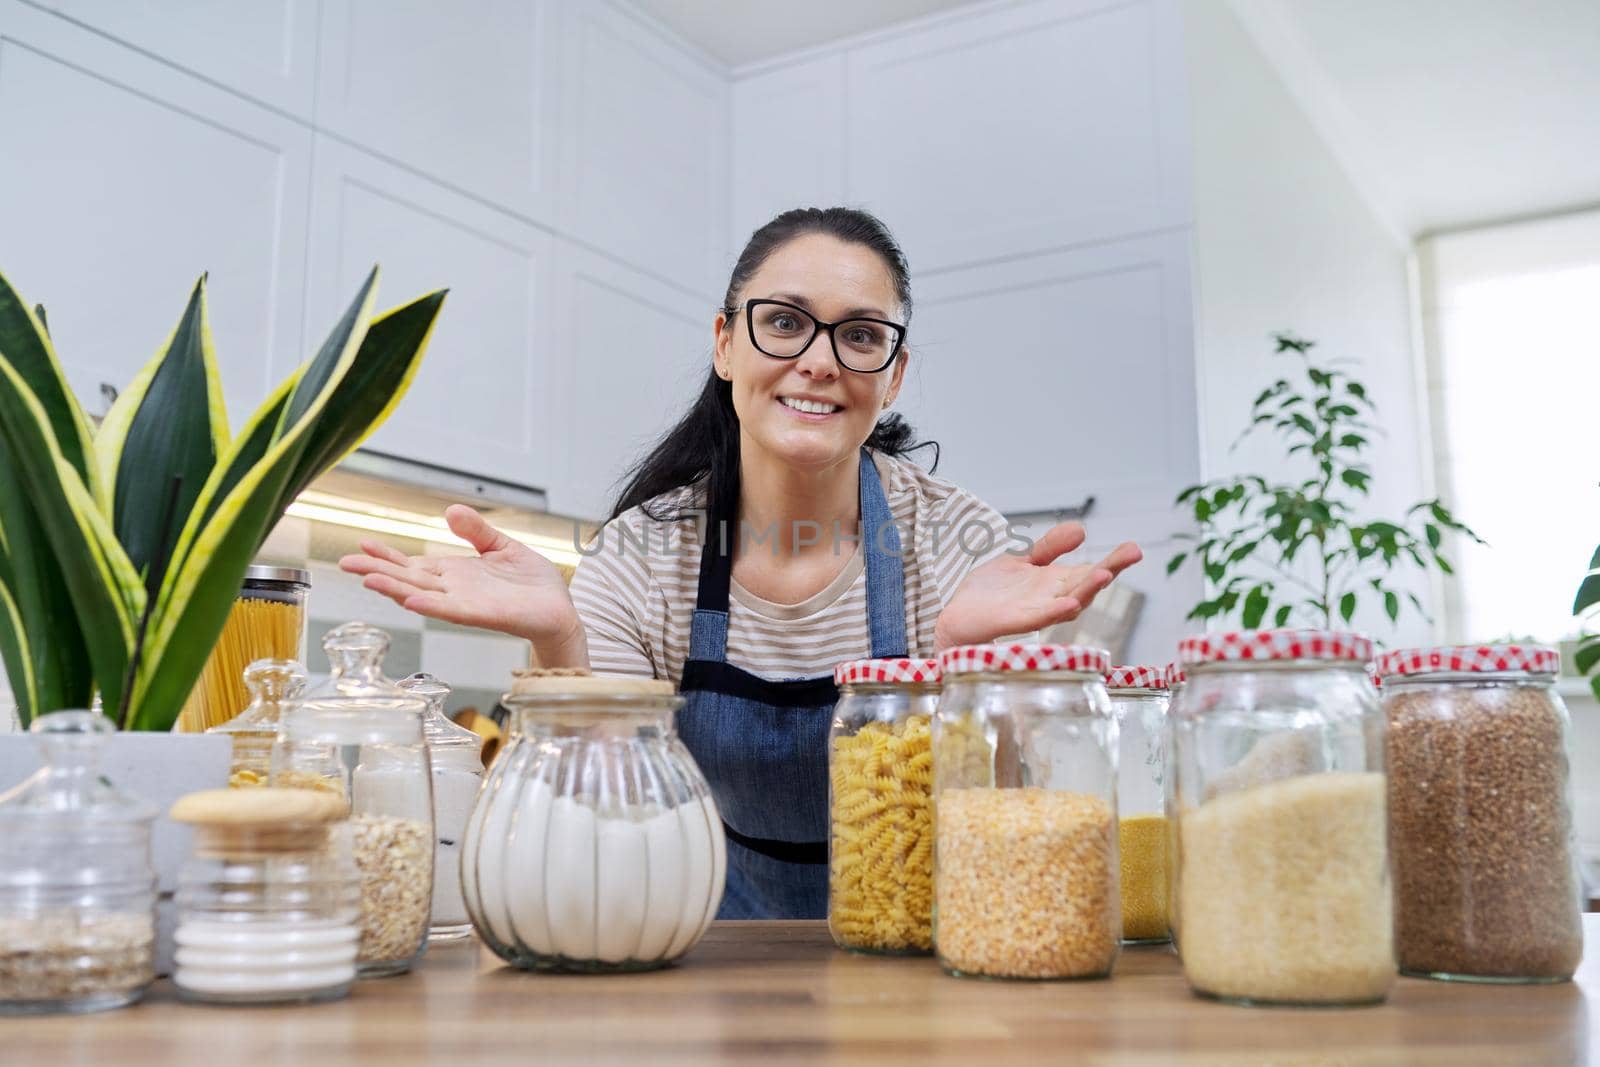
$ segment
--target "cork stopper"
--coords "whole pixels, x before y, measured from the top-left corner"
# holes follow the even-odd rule
[[[350,808],[341,795],[304,789],[265,787],[248,789],[216,789],[187,794],[174,803],[168,815],[175,821],[193,824],[197,832],[196,853],[203,855],[237,855],[296,851],[319,848],[326,842],[328,825],[343,819]]]
[[[669,680],[617,675],[594,675],[584,669],[534,669],[515,670],[510,697],[566,697],[617,698],[640,697],[660,699],[673,697],[676,691]]]

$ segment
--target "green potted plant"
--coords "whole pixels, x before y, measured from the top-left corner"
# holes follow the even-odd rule
[[[1244,629],[1297,625],[1323,628],[1351,621],[1363,596],[1376,597],[1392,624],[1408,601],[1419,613],[1425,609],[1415,594],[1398,592],[1390,581],[1397,566],[1454,573],[1442,550],[1447,532],[1482,541],[1437,498],[1412,504],[1401,520],[1360,519],[1359,498],[1368,494],[1374,474],[1363,458],[1375,430],[1368,417],[1377,409],[1363,384],[1341,369],[1313,364],[1309,354],[1315,342],[1276,334],[1276,354],[1298,361],[1298,374],[1279,378],[1254,398],[1250,423],[1239,440],[1264,427],[1277,431],[1287,448],[1286,457],[1303,467],[1303,477],[1277,481],[1246,474],[1187,487],[1176,502],[1188,506],[1199,531],[1176,535],[1192,545],[1168,561],[1169,576],[1193,556],[1203,570],[1207,594],[1187,615],[1188,620],[1222,620],[1236,613]]]
[[[1581,627],[1577,649],[1573,657],[1573,667],[1579,675],[1590,675],[1590,686],[1596,700],[1600,702],[1600,671],[1595,670],[1600,664],[1600,632],[1592,632],[1600,629],[1600,546],[1597,546],[1575,596],[1572,613],[1581,619]]]

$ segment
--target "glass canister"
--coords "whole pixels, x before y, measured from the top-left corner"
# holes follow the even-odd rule
[[[195,850],[182,869],[177,897],[179,912],[173,982],[184,999],[220,1003],[302,1003],[344,997],[354,979],[360,930],[360,895],[355,868],[342,836],[329,831],[347,817],[343,799],[326,792],[265,787],[246,790],[214,790],[186,795],[172,806],[171,819],[196,826]]]
[[[1355,1004],[1384,1000],[1395,976],[1386,821],[1383,717],[1366,674],[1372,643],[1362,635],[1318,630],[1273,630],[1196,636],[1180,641],[1180,655],[1190,678],[1173,712],[1176,848],[1178,950],[1191,988],[1203,995],[1242,1003]]]
[[[178,729],[189,732],[204,731],[233,719],[247,707],[250,697],[243,680],[247,667],[257,659],[301,660],[304,655],[306,620],[305,604],[310,587],[310,572],[298,568],[253,564],[247,570],[239,594],[201,674],[180,715]]]
[[[460,887],[461,847],[469,817],[478,795],[485,771],[482,756],[483,739],[479,735],[448,720],[443,707],[451,688],[431,674],[417,673],[399,682],[400,687],[423,698],[428,704],[423,724],[432,770],[436,845],[429,941],[454,941],[470,936],[472,928]]]
[[[270,773],[271,753],[277,738],[283,711],[302,694],[306,680],[306,674],[301,664],[293,660],[267,658],[254,661],[244,671],[244,685],[250,696],[250,704],[236,717],[206,732],[229,735],[232,745],[232,761],[229,784],[233,789],[266,786]]]
[[[1120,875],[1124,943],[1163,943],[1171,940],[1168,912],[1170,897],[1170,833],[1165,811],[1165,750],[1169,693],[1164,670],[1156,667],[1119,666],[1107,673],[1106,683],[1119,729],[1118,791]]]
[[[1387,722],[1388,802],[1396,891],[1398,957],[1402,972],[1423,977],[1490,982],[1550,982],[1570,979],[1582,956],[1581,887],[1573,830],[1567,743],[1571,722],[1555,687],[1560,655],[1552,648],[1499,645],[1411,649],[1384,654],[1377,664]]]
[[[673,714],[683,703],[666,681],[618,677],[563,676],[520,671],[504,701],[517,724],[491,768],[468,825],[463,854],[462,883],[468,911],[481,938],[498,956],[523,969],[605,972],[645,970],[670,964],[698,941],[721,903],[726,871],[724,828],[704,777],[673,729]]]
[[[931,722],[939,697],[939,668],[936,659],[851,660],[837,666],[834,677],[840,693],[829,743],[830,809],[829,928],[839,947],[873,953],[926,954],[932,949],[933,781]]]
[[[934,726],[936,817],[934,940],[939,961],[951,974],[1036,979],[1104,977],[1118,957],[1122,931],[1117,843],[1117,725],[1104,683],[1110,657],[1104,651],[1074,645],[961,645],[940,656],[943,687]]]
[[[41,715],[30,727],[45,766],[0,797],[0,1014],[90,1012],[135,1003],[154,979],[155,880],[150,851],[150,831],[155,809],[119,791],[103,777],[99,767],[106,739],[116,731],[110,720],[95,712],[73,710]]]
[[[273,752],[272,785],[333,791],[349,799],[348,834],[361,885],[361,936],[356,970],[361,978],[406,972],[427,946],[435,848],[431,766],[422,726],[426,702],[382,676],[381,662],[390,642],[386,632],[358,621],[330,630],[323,643],[333,672],[325,683],[307,692],[298,706],[284,716],[280,739]]]

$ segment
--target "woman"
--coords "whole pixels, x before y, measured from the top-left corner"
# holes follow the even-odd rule
[[[951,645],[988,641],[1074,619],[1117,574],[1142,558],[1137,546],[1125,543],[1096,565],[1051,566],[1085,540],[1082,527],[1067,522],[1019,549],[996,511],[903,458],[914,445],[910,427],[890,413],[912,355],[904,343],[912,301],[905,257],[880,221],[862,211],[834,208],[787,211],[754,233],[736,264],[714,326],[713,363],[695,404],[637,467],[568,589],[555,566],[459,505],[446,512],[450,527],[478,550],[477,558],[408,557],[374,541],[340,564],[372,589],[421,614],[525,637],[542,667],[575,667],[671,679],[686,698],[677,729],[710,781],[729,839],[728,884],[720,918],[821,918],[826,911],[827,809],[826,740],[836,696],[830,672],[837,661],[861,657],[930,656]],[[984,373],[970,364],[940,373]]]

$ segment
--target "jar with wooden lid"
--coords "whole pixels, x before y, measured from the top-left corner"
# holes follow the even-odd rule
[[[1137,944],[1163,943],[1171,940],[1168,912],[1170,895],[1170,832],[1164,809],[1167,714],[1170,696],[1163,668],[1119,665],[1107,673],[1106,682],[1119,733],[1118,788],[1120,883],[1124,943]]]
[[[300,1003],[342,998],[355,978],[360,933],[360,890],[345,836],[334,832],[347,816],[347,806],[336,794],[306,790],[263,787],[246,790],[212,790],[183,796],[171,807],[170,818],[196,827],[194,850],[180,876],[173,981],[183,999],[219,1003]]]
[[[1369,640],[1357,634],[1315,630],[1269,630],[1186,637],[1178,648],[1189,681],[1172,712],[1174,796],[1177,919],[1174,926],[1185,976],[1198,994],[1241,1003],[1358,1004],[1384,1000],[1395,978],[1388,852],[1383,718],[1365,670],[1373,649]]]
[[[1582,957],[1581,886],[1574,838],[1568,756],[1570,718],[1555,685],[1560,659],[1556,649],[1536,646],[1491,645],[1407,649],[1383,654],[1377,665],[1387,723],[1388,801],[1395,879],[1397,949],[1401,971],[1421,977],[1482,982],[1553,982],[1569,980]]]
[[[516,721],[508,743],[492,765],[464,836],[462,883],[468,912],[481,938],[497,955],[521,969],[601,972],[642,970],[665,966],[689,950],[701,937],[721,902],[727,870],[723,825],[701,770],[674,732],[673,715],[683,703],[669,682],[636,678],[558,675],[520,671],[504,701]]]
[[[266,786],[270,775],[271,754],[279,732],[283,711],[299,698],[305,688],[306,676],[303,666],[295,660],[266,658],[254,661],[244,670],[243,681],[251,702],[238,716],[206,732],[225,734],[231,739],[232,751],[229,785],[234,789]]]
[[[938,660],[901,658],[846,661],[836,666],[834,680],[840,691],[829,741],[830,815],[829,929],[839,947],[868,953],[925,954],[932,949],[933,834],[933,764],[930,723],[940,695]]]
[[[272,785],[331,792],[349,800],[350,816],[346,825],[361,885],[361,939],[356,968],[361,978],[405,973],[426,948],[431,904],[435,847],[431,767],[422,724],[427,702],[400,688],[382,674],[382,659],[390,643],[386,632],[363,623],[348,623],[328,632],[323,643],[333,672],[325,683],[307,692],[298,705],[283,717],[281,734],[273,754]]]
[[[1110,666],[1107,652],[1078,645],[966,645],[944,651],[940,660],[943,687],[934,724],[935,802],[935,950],[946,971],[959,975],[1043,979],[1106,977],[1118,957],[1122,931],[1117,850],[1117,724],[1103,679]]]

